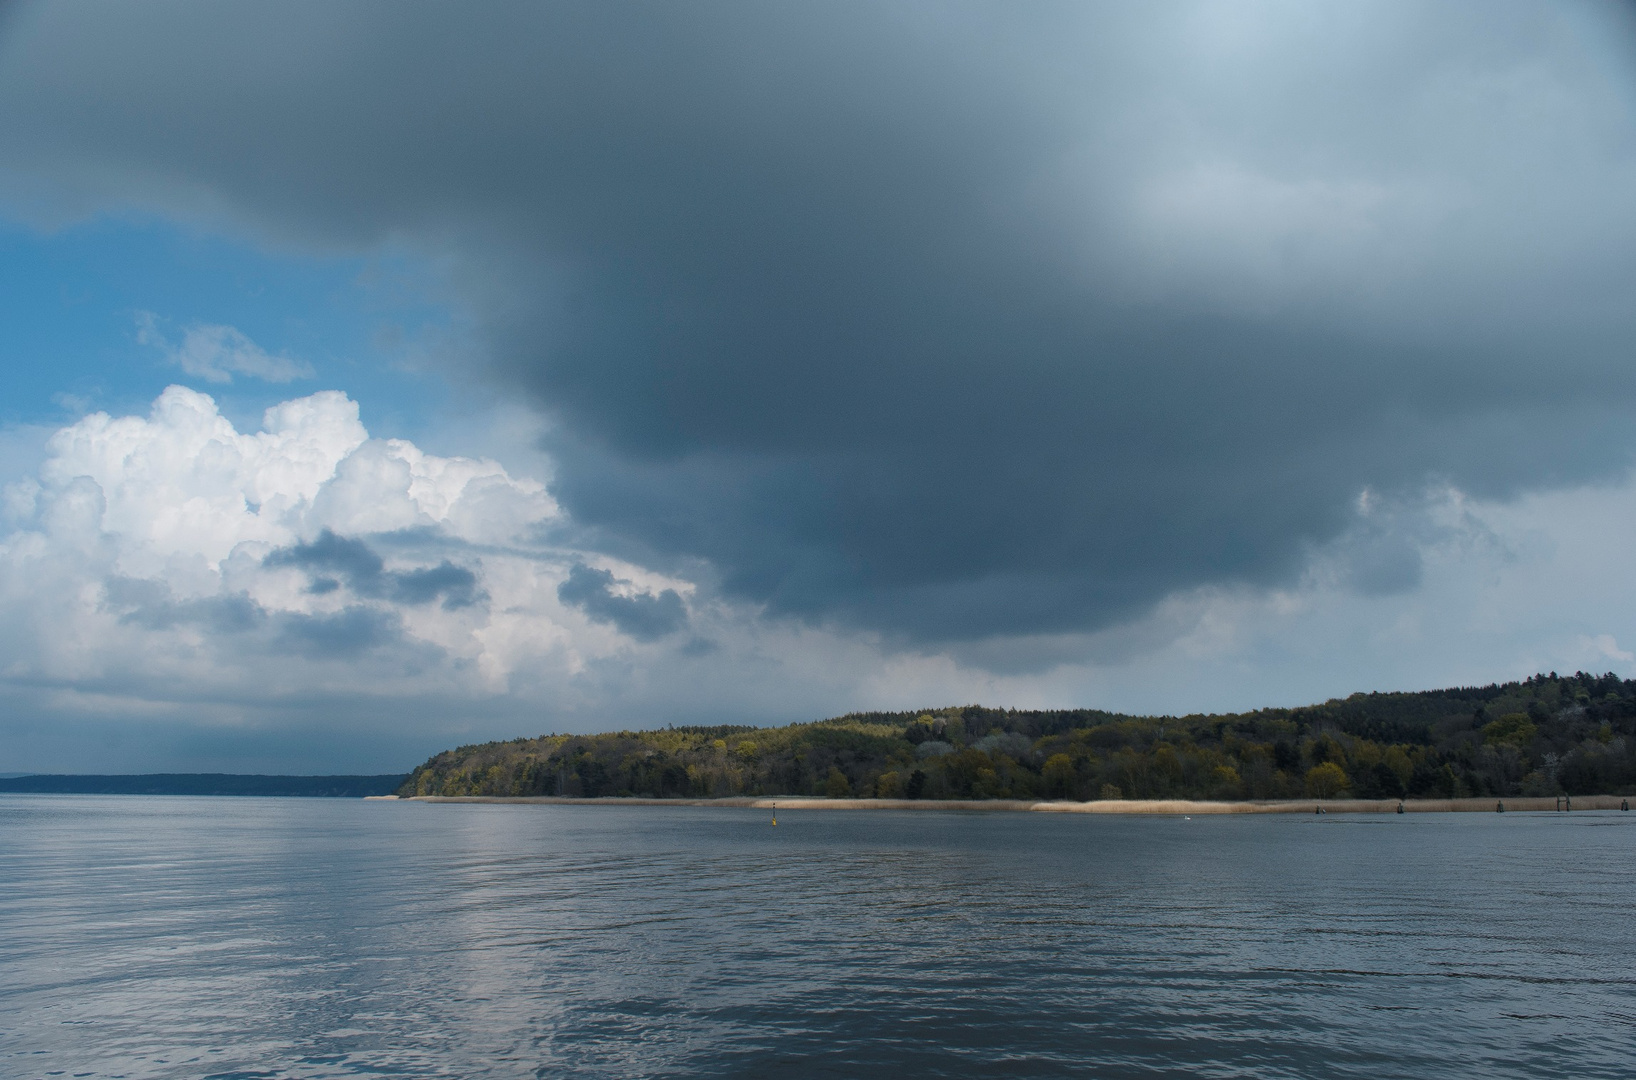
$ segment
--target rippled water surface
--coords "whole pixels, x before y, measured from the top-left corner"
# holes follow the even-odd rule
[[[331,800],[0,796],[0,1076],[169,1077],[898,1076],[1629,1077],[1636,1073],[1636,814],[1152,818],[991,813],[786,811],[775,829],[764,811],[691,808],[453,806]]]

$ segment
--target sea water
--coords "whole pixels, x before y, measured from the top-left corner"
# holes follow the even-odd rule
[[[0,1077],[1050,1077],[1622,1077],[1636,1076],[1636,816],[1612,813],[1146,817],[970,812],[782,811],[672,807],[451,805],[303,799],[0,796]]]

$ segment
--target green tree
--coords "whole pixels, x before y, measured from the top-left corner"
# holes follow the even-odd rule
[[[1332,798],[1348,788],[1349,780],[1344,770],[1337,764],[1331,761],[1315,766],[1306,773],[1306,787],[1309,795],[1322,799]]]
[[[875,789],[877,798],[892,799],[901,797],[903,786],[901,774],[895,770],[890,770],[881,774],[876,780]]]
[[[1069,797],[1073,794],[1077,777],[1072,759],[1065,752],[1050,756],[1045,762],[1042,771],[1048,796],[1055,798]]]
[[[847,777],[836,766],[831,766],[828,776],[825,782],[825,795],[832,798],[840,798],[849,797],[852,793],[852,787]]]
[[[1401,747],[1393,746],[1387,750],[1383,757],[1383,764],[1389,768],[1396,778],[1399,788],[1406,791],[1414,772],[1413,764],[1408,755]]]

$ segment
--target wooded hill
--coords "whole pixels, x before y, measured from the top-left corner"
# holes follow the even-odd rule
[[[1581,673],[1561,678],[1554,672],[1507,684],[1420,692],[1356,694],[1319,705],[1236,714],[1142,717],[1091,710],[1005,710],[970,706],[901,713],[862,713],[785,727],[708,726],[590,735],[553,735],[468,746],[439,754],[414,770],[399,790],[404,795],[715,797],[800,794],[893,798],[1143,798],[1274,799],[1304,797],[1445,797],[1636,793],[1636,682]]]

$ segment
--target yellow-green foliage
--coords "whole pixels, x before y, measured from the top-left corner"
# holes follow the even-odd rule
[[[1506,714],[1482,727],[1482,732],[1486,742],[1494,744],[1508,744],[1525,747],[1532,742],[1537,733],[1537,727],[1524,711]]]
[[[1322,799],[1334,798],[1348,789],[1350,782],[1344,770],[1333,761],[1326,761],[1308,770],[1305,778],[1306,794]]]

